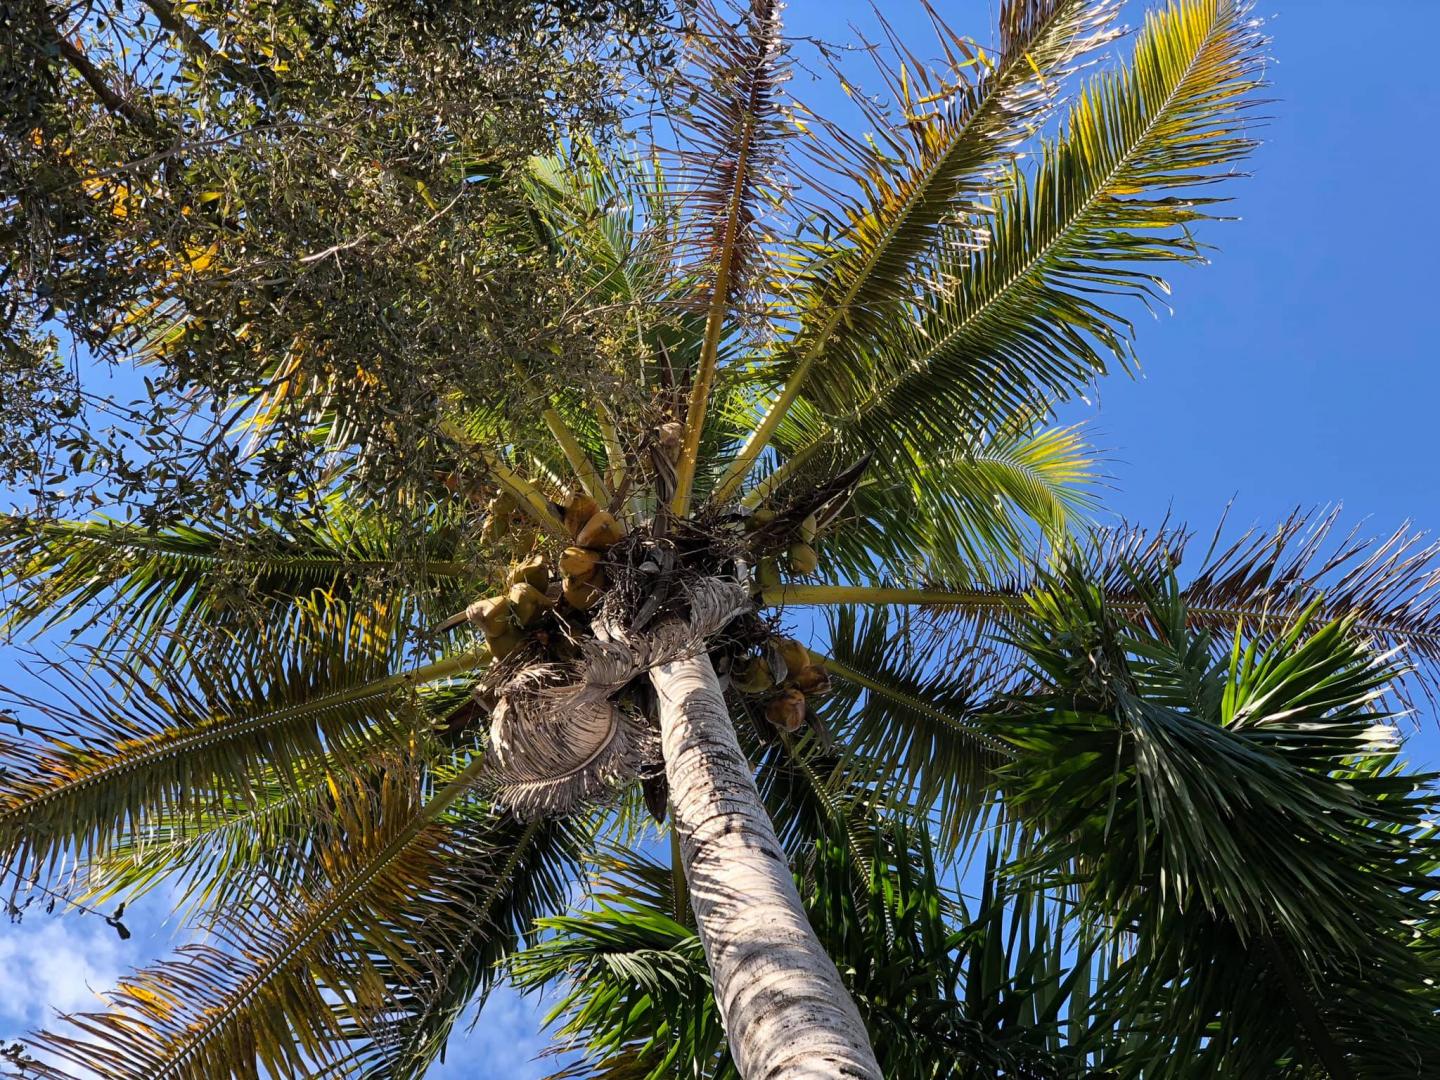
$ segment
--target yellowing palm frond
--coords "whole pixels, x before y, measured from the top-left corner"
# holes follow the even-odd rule
[[[1038,555],[1043,549],[1063,545],[1076,531],[1083,531],[1085,514],[1097,505],[1097,472],[1091,452],[1078,427],[1029,430],[1020,423],[998,431],[981,444],[946,455],[911,445],[900,462],[876,462],[870,479],[858,488],[841,526],[830,531],[823,545],[830,565],[843,570],[848,580],[891,580],[912,575],[920,566],[932,578],[955,581],[1003,576],[1014,571],[1018,559]]]
[[[442,587],[462,573],[462,564],[449,558],[454,546],[439,514],[427,541],[435,558],[401,555],[399,529],[347,510],[334,499],[324,520],[291,522],[285,527],[253,522],[251,528],[180,526],[158,531],[112,521],[33,521],[0,515],[0,582],[11,593],[0,621],[0,634],[65,626],[89,633],[93,645],[123,655],[151,654],[172,661],[202,647],[223,650],[231,637],[248,638],[263,625],[273,647],[283,638],[300,639],[344,611],[349,619],[368,614],[371,626],[383,611],[400,628],[420,614],[406,593],[394,589],[393,578],[408,576],[420,587]],[[382,590],[370,586],[376,578],[388,581]]]
[[[276,1076],[332,1068],[378,1038],[399,1012],[418,1010],[441,989],[431,977],[444,968],[449,953],[473,932],[476,918],[493,930],[497,949],[516,939],[514,926],[493,921],[493,905],[477,904],[518,842],[532,842],[523,830],[468,803],[482,759],[476,758],[442,789],[427,798],[413,768],[400,760],[373,784],[350,787],[339,805],[347,836],[328,849],[326,881],[291,894],[277,890],[238,909],[220,913],[211,929],[214,944],[184,946],[177,957],[130,976],[111,996],[111,1011],[74,1017],[64,1028],[39,1035],[32,1044],[41,1060],[33,1069],[41,1076],[64,1076],[67,1064],[108,1070],[108,1075],[173,1079],[254,1076],[257,1066]],[[500,891],[529,887],[533,882],[511,876]]]

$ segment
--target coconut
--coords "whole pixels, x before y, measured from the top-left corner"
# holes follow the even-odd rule
[[[760,560],[755,573],[755,578],[757,586],[762,589],[774,588],[782,584],[777,560],[768,557]]]
[[[808,544],[813,544],[818,533],[818,522],[815,514],[812,513],[803,520],[800,526],[800,536],[803,543]]]
[[[496,542],[505,536],[509,529],[510,521],[510,515],[499,515],[492,512],[487,515],[480,535],[484,541],[492,543]]]
[[[597,568],[585,577],[565,576],[563,583],[563,596],[567,603],[578,610],[587,611],[594,607],[602,597],[605,583],[603,570]]]
[[[521,582],[511,586],[508,596],[513,621],[523,628],[531,626],[552,604],[548,596],[527,582]]]
[[[512,566],[507,579],[508,584],[512,586],[523,583],[528,584],[543,592],[550,584],[550,574],[543,555],[537,554]]]
[[[798,543],[790,546],[787,553],[787,561],[790,571],[798,575],[807,575],[813,573],[818,567],[818,555],[814,548],[807,543]]]
[[[731,674],[731,683],[741,692],[749,694],[758,694],[766,692],[774,687],[774,680],[769,666],[762,657],[754,657],[739,665]]]
[[[805,646],[795,639],[786,637],[778,637],[773,639],[773,643],[785,665],[787,681],[792,677],[810,666],[813,662]]]
[[[566,529],[572,536],[576,536],[586,524],[599,510],[599,504],[588,495],[583,493],[575,493],[565,508],[563,522]]]
[[[499,661],[504,659],[524,643],[525,635],[513,627],[509,627],[504,633],[494,636],[487,636],[487,646],[494,661]]]
[[[747,529],[757,529],[770,524],[775,520],[777,513],[771,509],[763,508],[756,510],[746,518],[745,525]]]
[[[598,549],[606,549],[618,542],[624,535],[624,528],[613,515],[606,511],[599,511],[593,515],[579,531],[576,537],[577,544],[583,547]]]
[[[517,508],[514,498],[508,492],[500,491],[489,501],[488,514],[482,534],[483,538],[492,542],[504,537],[511,527],[512,519]]]
[[[831,689],[831,682],[827,671],[821,666],[813,664],[792,674],[790,682],[792,686],[808,696],[821,696],[829,693]]]
[[[510,551],[517,556],[525,556],[533,551],[538,534],[536,529],[532,527],[523,527],[516,529],[512,523],[508,541]]]
[[[599,553],[579,545],[565,548],[558,560],[559,570],[566,577],[586,578],[599,567]]]
[[[770,723],[787,732],[796,732],[804,723],[806,712],[806,698],[799,690],[791,688],[783,691],[766,703],[765,714]]]
[[[510,602],[507,596],[496,596],[478,602],[466,609],[472,623],[479,625],[487,638],[498,636],[506,632],[511,626],[509,619]]]

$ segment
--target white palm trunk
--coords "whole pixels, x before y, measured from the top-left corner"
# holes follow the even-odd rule
[[[733,1056],[744,1080],[880,1080],[881,1073],[863,1024],[834,966],[809,925],[784,854],[736,738],[715,671],[703,650],[699,655],[653,667],[650,676],[658,695],[664,760],[689,893]]]

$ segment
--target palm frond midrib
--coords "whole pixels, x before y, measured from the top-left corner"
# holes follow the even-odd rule
[[[186,1062],[204,1049],[230,1018],[238,1014],[272,980],[282,973],[294,957],[301,954],[331,926],[333,920],[350,908],[351,904],[451,805],[466,792],[483,766],[483,756],[477,755],[464,771],[430,799],[378,852],[311,911],[302,925],[288,938],[284,949],[275,951],[231,992],[221,1008],[207,1011],[204,1020],[190,1027],[186,1044],[153,1076],[155,1080],[180,1080]]]
[[[316,699],[261,713],[237,723],[233,717],[223,716],[206,722],[189,733],[176,738],[173,731],[158,732],[140,741],[148,745],[141,753],[109,758],[100,768],[0,809],[0,825],[24,816],[37,808],[78,793],[151,764],[180,757],[191,752],[260,732],[295,719],[320,716],[335,709],[382,700],[402,688],[459,671],[476,658],[472,653],[463,655],[410,672],[404,672]]]

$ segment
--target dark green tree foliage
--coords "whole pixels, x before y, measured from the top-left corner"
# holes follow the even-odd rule
[[[505,176],[574,128],[599,138],[616,120],[626,81],[665,66],[664,0],[378,0],[357,4],[304,0],[90,2],[73,6],[18,0],[0,20],[0,368],[7,435],[0,461],[0,483],[29,488],[41,506],[69,497],[90,494],[100,503],[138,501],[148,522],[213,515],[264,490],[278,507],[327,487],[324,452],[355,450],[349,479],[374,491],[405,492],[433,474],[433,424],[441,386],[478,406],[541,342],[551,363],[584,339],[581,325],[562,325],[572,300],[544,251],[527,242],[529,221]],[[132,376],[115,388],[69,374],[140,355],[150,361],[142,388]],[[257,431],[249,442],[222,435],[235,418],[254,415]]]
[[[1020,879],[1051,886],[1077,883],[1083,908],[1128,939],[1128,954],[1100,995],[1103,1005],[1128,1018],[1146,1076],[1192,1076],[1205,1066],[1224,1076],[1415,1077],[1440,1057],[1436,1026],[1434,891],[1440,844],[1436,842],[1434,777],[1397,768],[1393,664],[1355,637],[1355,616],[1326,622],[1318,616],[1319,601],[1297,618],[1229,648],[1195,626],[1174,578],[1144,587],[1139,566],[1128,569],[1146,602],[1127,616],[1109,602],[1104,587],[1076,571],[1049,576],[1027,598],[1028,613],[1016,637],[1034,683],[991,724],[1017,752],[997,777],[1003,797],[1031,835],[1031,847],[1014,869]],[[1137,1022],[1137,1002],[1150,1001],[1151,1019]]]

